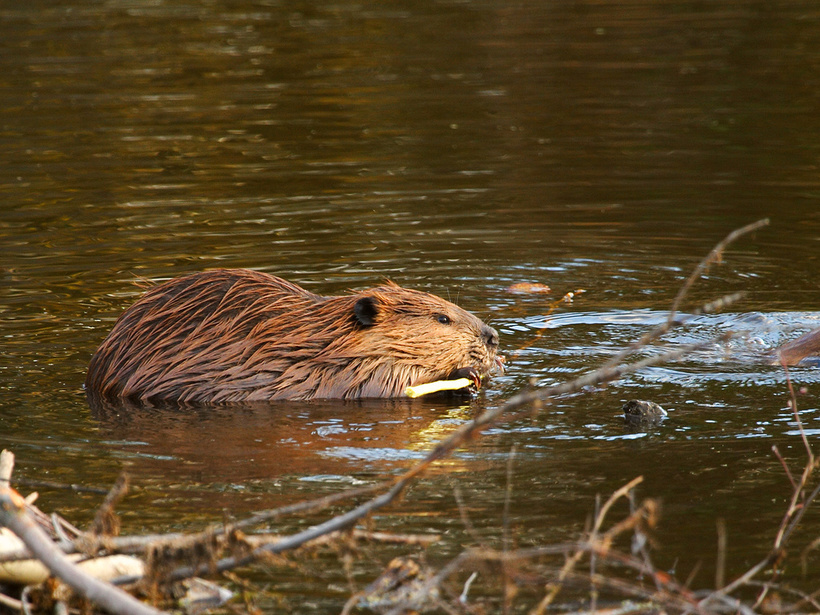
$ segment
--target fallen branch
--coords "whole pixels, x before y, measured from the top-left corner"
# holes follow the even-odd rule
[[[9,486],[13,464],[13,454],[4,450],[0,455],[0,524],[8,528],[20,538],[35,557],[48,567],[50,571],[83,597],[111,612],[123,615],[158,615],[162,612],[139,601],[129,594],[110,584],[99,580],[85,573],[69,560],[47,535],[35,524],[26,512],[26,502],[18,493]]]

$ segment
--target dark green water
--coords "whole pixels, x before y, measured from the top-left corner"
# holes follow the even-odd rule
[[[772,226],[739,241],[693,290],[685,310],[728,292],[746,291],[746,297],[723,314],[702,317],[664,338],[674,346],[735,330],[747,337],[626,378],[601,390],[556,400],[535,417],[503,425],[450,460],[376,520],[386,530],[448,532],[427,558],[438,564],[472,541],[461,522],[452,489],[459,485],[478,531],[491,544],[500,544],[507,453],[517,447],[511,522],[518,544],[546,544],[578,536],[598,494],[604,497],[639,474],[646,478],[638,493],[664,500],[657,563],[685,577],[699,564],[693,587],[712,586],[718,518],[727,521],[729,577],[762,558],[775,533],[791,490],[772,445],[799,471],[805,458],[787,402],[786,375],[757,361],[758,352],[818,325],[820,226],[820,114],[820,13],[813,3],[696,2],[408,2],[404,3],[134,2],[29,3],[0,9],[0,335],[0,445],[16,452],[18,477],[106,487],[126,468],[136,489],[120,506],[128,532],[195,527],[221,520],[225,509],[238,515],[386,478],[408,467],[453,427],[535,380],[556,383],[595,367],[660,320],[691,268],[730,230],[765,216]],[[325,295],[374,285],[386,278],[450,298],[498,328],[505,353],[524,348],[483,396],[470,405],[395,402],[290,404],[192,413],[126,412],[103,418],[92,413],[81,390],[87,361],[120,312],[142,293],[138,283],[215,267],[249,267],[272,272]],[[338,612],[351,592],[337,558],[327,558],[305,571],[276,570],[274,589],[299,611]],[[653,399],[671,411],[669,420],[646,433],[625,430],[619,409],[630,398]],[[816,370],[797,369],[801,415],[813,444],[820,433]],[[101,498],[44,489],[39,504],[87,522]],[[354,568],[361,588],[395,552],[375,549]],[[516,282],[542,282],[554,288],[549,298],[508,293]],[[818,536],[820,523],[816,511],[807,514],[795,551]],[[580,287],[587,292],[550,313],[548,302]],[[820,578],[815,560],[809,559],[808,577],[794,583],[813,590]]]

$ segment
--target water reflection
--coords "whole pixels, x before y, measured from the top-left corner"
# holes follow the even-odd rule
[[[456,427],[473,416],[470,406],[452,408],[446,400],[386,400],[287,402],[186,407],[103,401],[92,396],[88,399],[107,445],[138,475],[193,480],[200,483],[219,481],[270,480],[293,476],[367,475],[374,471],[383,472],[394,466],[399,469],[421,458],[439,441]]]

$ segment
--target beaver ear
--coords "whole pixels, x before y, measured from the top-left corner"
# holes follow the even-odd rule
[[[366,326],[373,326],[375,323],[375,318],[377,314],[377,300],[373,297],[366,297],[368,296],[358,299],[354,306],[354,315],[359,324]]]

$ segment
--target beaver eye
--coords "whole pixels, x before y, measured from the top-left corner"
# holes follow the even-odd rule
[[[436,315],[437,320],[440,324],[447,325],[451,324],[451,320],[447,315],[441,314]]]

